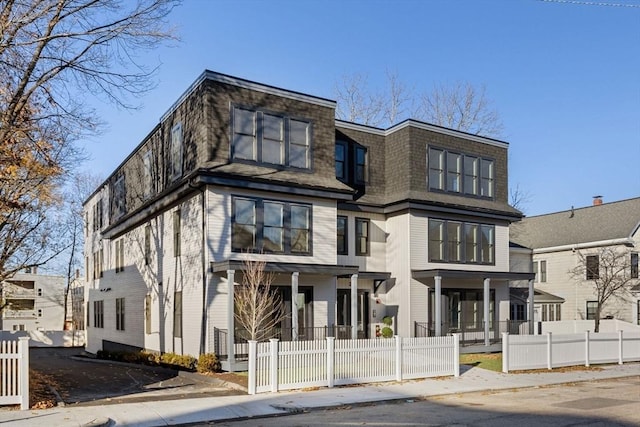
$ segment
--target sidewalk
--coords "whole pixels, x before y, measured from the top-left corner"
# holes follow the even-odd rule
[[[590,370],[565,372],[517,373],[503,374],[482,369],[462,366],[460,378],[453,377],[408,381],[401,383],[379,383],[354,387],[323,388],[311,391],[293,391],[260,394],[252,396],[246,395],[145,402],[95,406],[69,406],[40,410],[18,411],[0,411],[0,424],[9,423],[13,426],[47,425],[52,426],[160,426],[276,415],[315,409],[372,402],[412,399],[439,395],[529,387],[535,387],[574,382],[635,376],[640,376],[640,363],[629,364],[600,366],[601,370]]]

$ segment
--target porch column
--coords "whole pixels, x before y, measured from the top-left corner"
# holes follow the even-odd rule
[[[298,338],[298,308],[297,304],[298,298],[297,299],[298,291],[298,282],[299,272],[293,272],[291,280],[291,291],[292,295],[291,308],[292,335],[292,340],[297,342]]]
[[[535,317],[534,308],[534,280],[529,280],[528,283],[529,302],[528,303],[528,316],[529,334],[532,335],[534,334],[534,315]]]
[[[435,288],[435,314],[434,318],[435,324],[435,336],[442,336],[442,309],[441,288],[441,284],[442,276],[434,276]]]
[[[357,285],[358,281],[358,274],[353,274],[351,277],[351,339],[357,339],[357,318],[358,314],[357,309],[358,309],[357,305],[358,299]]]
[[[484,278],[484,290],[483,294],[484,298],[484,336],[485,346],[490,346],[490,278]]]
[[[227,312],[227,349],[229,368],[232,372],[235,362],[235,332],[234,309],[234,292],[235,274],[235,270],[227,270],[227,283],[228,289]]]

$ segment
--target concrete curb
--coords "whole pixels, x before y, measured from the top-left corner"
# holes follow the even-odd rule
[[[101,417],[100,417],[82,425],[82,427],[109,427],[115,424],[113,420],[109,418]]]

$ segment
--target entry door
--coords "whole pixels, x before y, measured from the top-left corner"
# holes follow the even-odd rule
[[[346,338],[350,336],[351,316],[351,289],[337,289],[337,319],[339,337]],[[369,334],[369,291],[358,290],[357,324],[358,338],[368,338]]]

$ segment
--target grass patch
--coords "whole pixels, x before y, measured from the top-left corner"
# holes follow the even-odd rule
[[[481,368],[498,372],[502,372],[502,353],[475,353],[471,354],[460,354],[460,364],[471,365]]]

